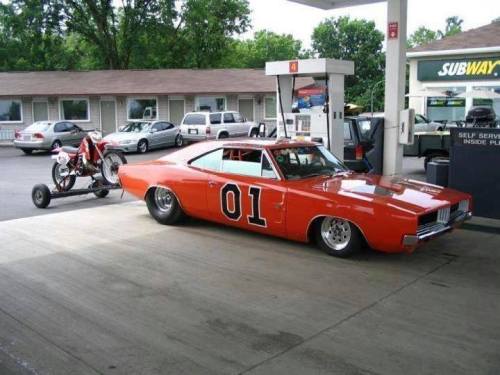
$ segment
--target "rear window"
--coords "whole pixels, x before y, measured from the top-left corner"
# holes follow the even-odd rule
[[[50,128],[50,123],[42,122],[36,122],[26,128],[26,131],[37,131],[42,132],[48,130],[49,126]]]
[[[190,115],[186,115],[183,121],[183,124],[186,125],[206,125],[206,119],[205,115],[199,114],[188,114]]]

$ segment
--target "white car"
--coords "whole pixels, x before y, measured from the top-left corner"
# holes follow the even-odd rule
[[[445,125],[441,123],[433,121],[428,120],[427,118],[419,114],[415,114],[415,132],[430,132],[441,131],[445,130]],[[363,117],[384,117],[384,113],[380,112],[374,112],[372,116],[372,113],[366,112],[367,113],[362,113],[358,116]]]
[[[211,139],[219,139],[233,137],[250,137],[257,136],[259,131],[258,125],[255,122],[247,121],[240,113],[232,111],[225,111],[223,112],[190,112],[185,115],[180,125],[181,134],[184,141],[189,142],[199,141]]]

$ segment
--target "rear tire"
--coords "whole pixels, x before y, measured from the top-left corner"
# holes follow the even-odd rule
[[[107,185],[114,185],[119,183],[118,174],[119,165],[123,165],[127,164],[127,161],[123,154],[117,151],[113,150],[111,151],[107,151],[103,156],[104,159],[101,163],[100,167],[102,176]],[[105,159],[109,164],[110,162],[109,171],[104,162]]]
[[[149,190],[146,197],[146,204],[151,215],[158,223],[165,225],[173,225],[179,222],[184,216],[182,209],[174,193],[168,189],[161,187],[156,187]]]
[[[38,184],[33,187],[32,192],[32,200],[35,206],[39,208],[45,208],[50,204],[51,198],[51,193],[48,187],[44,184]]]
[[[183,138],[181,134],[178,134],[175,140],[175,146],[178,147],[182,147],[184,143],[184,142]]]
[[[224,132],[224,133],[219,134],[218,139],[225,139],[229,137],[229,136],[228,134]]]
[[[27,155],[31,155],[33,151],[33,149],[28,149],[22,148],[24,149],[20,149]]]
[[[53,164],[52,171],[52,179],[58,191],[68,191],[72,189],[72,188],[75,184],[76,180],[76,176],[74,175],[70,175],[63,177],[60,176],[61,170],[63,166],[56,162]],[[67,166],[68,172],[69,174],[69,169]]]
[[[344,219],[333,217],[326,217],[317,222],[314,231],[315,240],[319,247],[329,255],[344,258],[348,257],[361,250],[363,243],[363,239],[359,230],[355,225]]]
[[[148,141],[144,139],[143,139],[139,141],[137,147],[137,151],[140,153],[145,153],[147,152],[149,148]]]

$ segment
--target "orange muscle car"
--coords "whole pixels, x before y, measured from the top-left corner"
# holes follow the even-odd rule
[[[453,229],[471,216],[471,197],[467,194],[441,187],[398,177],[385,177],[351,172],[323,146],[314,143],[285,140],[268,140],[247,139],[210,141],[192,145],[154,161],[120,166],[119,177],[124,190],[146,201],[150,214],[161,224],[175,224],[185,215],[298,241],[313,240],[330,255],[347,257],[366,243],[374,249],[386,252],[411,252],[422,242]]]

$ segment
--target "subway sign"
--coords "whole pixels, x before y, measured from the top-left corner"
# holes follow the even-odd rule
[[[470,58],[443,60],[426,60],[418,62],[418,72],[417,76],[419,81],[450,81],[473,80],[500,80],[500,56],[495,57],[481,58]]]

